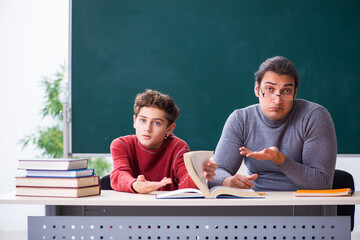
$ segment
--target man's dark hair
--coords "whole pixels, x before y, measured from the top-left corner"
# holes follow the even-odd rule
[[[264,75],[267,71],[271,71],[274,72],[279,75],[286,75],[290,76],[294,79],[295,83],[295,90],[296,90],[299,84],[299,77],[296,69],[292,62],[285,58],[285,57],[280,56],[276,56],[266,60],[261,64],[259,68],[255,73],[255,81],[260,85]]]
[[[173,123],[179,117],[180,113],[178,108],[171,97],[158,91],[148,89],[143,93],[140,93],[136,96],[134,104],[134,113],[136,117],[139,113],[141,108],[144,107],[154,107],[162,110],[165,112],[165,116],[168,121],[169,125]]]

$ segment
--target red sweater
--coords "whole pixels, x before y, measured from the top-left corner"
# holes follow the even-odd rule
[[[136,135],[129,135],[115,139],[111,144],[110,148],[113,160],[113,170],[111,173],[111,185],[114,190],[126,192],[134,192],[131,186],[136,180],[139,175],[144,175],[146,180],[151,181],[160,181],[165,177],[171,178],[172,183],[165,186],[159,189],[160,191],[169,190],[174,190],[180,188],[197,188],[196,186],[187,172],[183,158],[183,154],[190,151],[188,145],[181,139],[172,134],[171,133],[160,148],[155,150],[144,147],[138,140]]]

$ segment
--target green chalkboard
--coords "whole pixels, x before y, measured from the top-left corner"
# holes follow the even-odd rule
[[[254,79],[253,74],[264,59],[277,55],[285,56],[293,62],[298,70],[300,78],[298,97],[319,103],[327,108],[334,119],[338,141],[338,152],[348,154],[360,153],[360,23],[360,0],[281,0],[275,1],[261,0],[78,0],[71,0],[71,135],[71,154],[108,154],[111,141],[117,137],[134,133],[132,122],[134,96],[147,88],[159,90],[172,96],[180,109],[181,115],[173,133],[188,142],[191,150],[214,150],[225,122],[232,110],[259,102],[253,93]]]

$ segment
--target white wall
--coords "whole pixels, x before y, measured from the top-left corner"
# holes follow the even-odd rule
[[[0,0],[0,150],[1,154],[0,161],[0,194],[15,190],[15,176],[18,175],[17,160],[23,158],[35,157],[40,152],[30,148],[22,150],[18,142],[25,135],[37,130],[37,126],[47,124],[40,117],[40,112],[43,101],[44,92],[39,83],[43,76],[52,76],[68,58],[68,25],[69,5],[68,0]],[[44,206],[28,206],[0,205],[0,231],[26,230],[27,215],[44,215]]]

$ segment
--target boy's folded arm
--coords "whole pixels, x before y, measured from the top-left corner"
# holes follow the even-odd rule
[[[137,180],[133,176],[133,171],[130,166],[129,155],[128,157],[126,143],[116,138],[111,144],[110,148],[113,161],[113,170],[110,175],[111,182],[111,186],[114,190],[118,191],[127,192],[135,192],[131,185]]]
[[[133,188],[132,189],[132,185],[136,180],[136,178],[133,178],[129,172],[125,171],[120,171],[116,169],[115,169],[111,172],[110,176],[111,182],[111,186],[114,190],[118,191],[129,192],[135,192]]]

